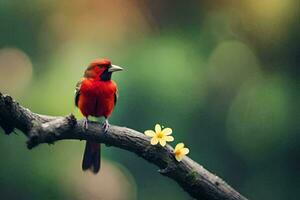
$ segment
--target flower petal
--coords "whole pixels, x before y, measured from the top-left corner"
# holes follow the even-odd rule
[[[155,135],[155,132],[152,130],[147,130],[143,133],[147,136],[152,137]]]
[[[183,148],[184,147],[184,143],[178,143],[175,148],[174,151],[175,152]]]
[[[171,142],[174,141],[174,137],[172,136],[165,136],[165,138],[164,138],[167,142]]]
[[[168,135],[172,134],[172,129],[170,128],[166,128],[161,131],[166,135]]]
[[[183,159],[183,155],[179,154],[181,155],[175,155],[176,160],[179,162]]]
[[[150,145],[154,145],[158,144],[158,140],[157,137],[153,137],[150,142],[152,144]]]
[[[161,126],[158,124],[156,124],[155,127],[155,132],[157,133],[161,132]]]
[[[161,146],[165,146],[166,144],[166,140],[162,139],[160,139],[159,142]]]
[[[189,149],[188,148],[183,148],[181,151],[183,152],[181,153],[185,155],[189,153]]]

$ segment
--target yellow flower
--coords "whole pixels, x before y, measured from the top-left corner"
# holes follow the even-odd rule
[[[156,124],[155,127],[155,131],[151,130],[147,130],[144,132],[146,136],[152,137],[151,142],[152,145],[157,145],[159,142],[161,146],[165,146],[166,144],[166,142],[170,142],[174,140],[173,136],[169,136],[172,134],[172,129],[170,128],[165,128],[162,130],[161,126],[158,124]]]
[[[178,143],[175,148],[173,152],[175,155],[176,160],[179,162],[183,159],[183,157],[189,153],[189,149],[188,148],[184,148],[184,143]]]

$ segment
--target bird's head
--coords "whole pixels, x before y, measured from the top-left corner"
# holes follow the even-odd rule
[[[91,62],[85,72],[84,76],[88,78],[98,78],[103,81],[107,81],[111,79],[112,72],[124,70],[122,69],[124,68],[114,65],[112,65],[110,60],[106,59],[96,59]]]

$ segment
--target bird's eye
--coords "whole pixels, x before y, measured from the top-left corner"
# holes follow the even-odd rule
[[[101,65],[96,65],[100,68],[103,68],[105,66]]]

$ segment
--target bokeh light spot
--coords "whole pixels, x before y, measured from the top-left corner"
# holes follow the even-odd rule
[[[272,154],[272,149],[276,148],[283,139],[287,135],[286,131],[288,124],[288,98],[282,79],[275,77],[258,80],[253,80],[244,83],[232,104],[228,116],[227,123],[228,139],[230,140],[233,147],[238,152],[246,159],[260,159]]]
[[[17,96],[23,91],[30,81],[32,76],[32,64],[29,57],[21,50],[16,48],[2,48],[4,49],[0,49],[0,88],[1,92],[6,93],[8,93],[12,95]]]
[[[224,88],[228,89],[235,88],[245,81],[251,78],[260,76],[260,69],[258,61],[255,55],[248,46],[238,41],[227,41],[218,45],[211,55],[209,61],[208,77],[209,81],[212,86],[220,89]]]
[[[121,199],[126,200],[136,199],[136,192],[135,183],[131,175],[126,169],[119,165],[102,159],[101,170],[97,176],[91,172],[82,172],[78,173],[78,168],[74,167],[79,160],[75,159],[73,165],[68,165],[70,168],[62,178],[62,182],[64,185],[66,190],[73,189],[73,194],[78,200],[83,199],[96,199],[117,200]]]

